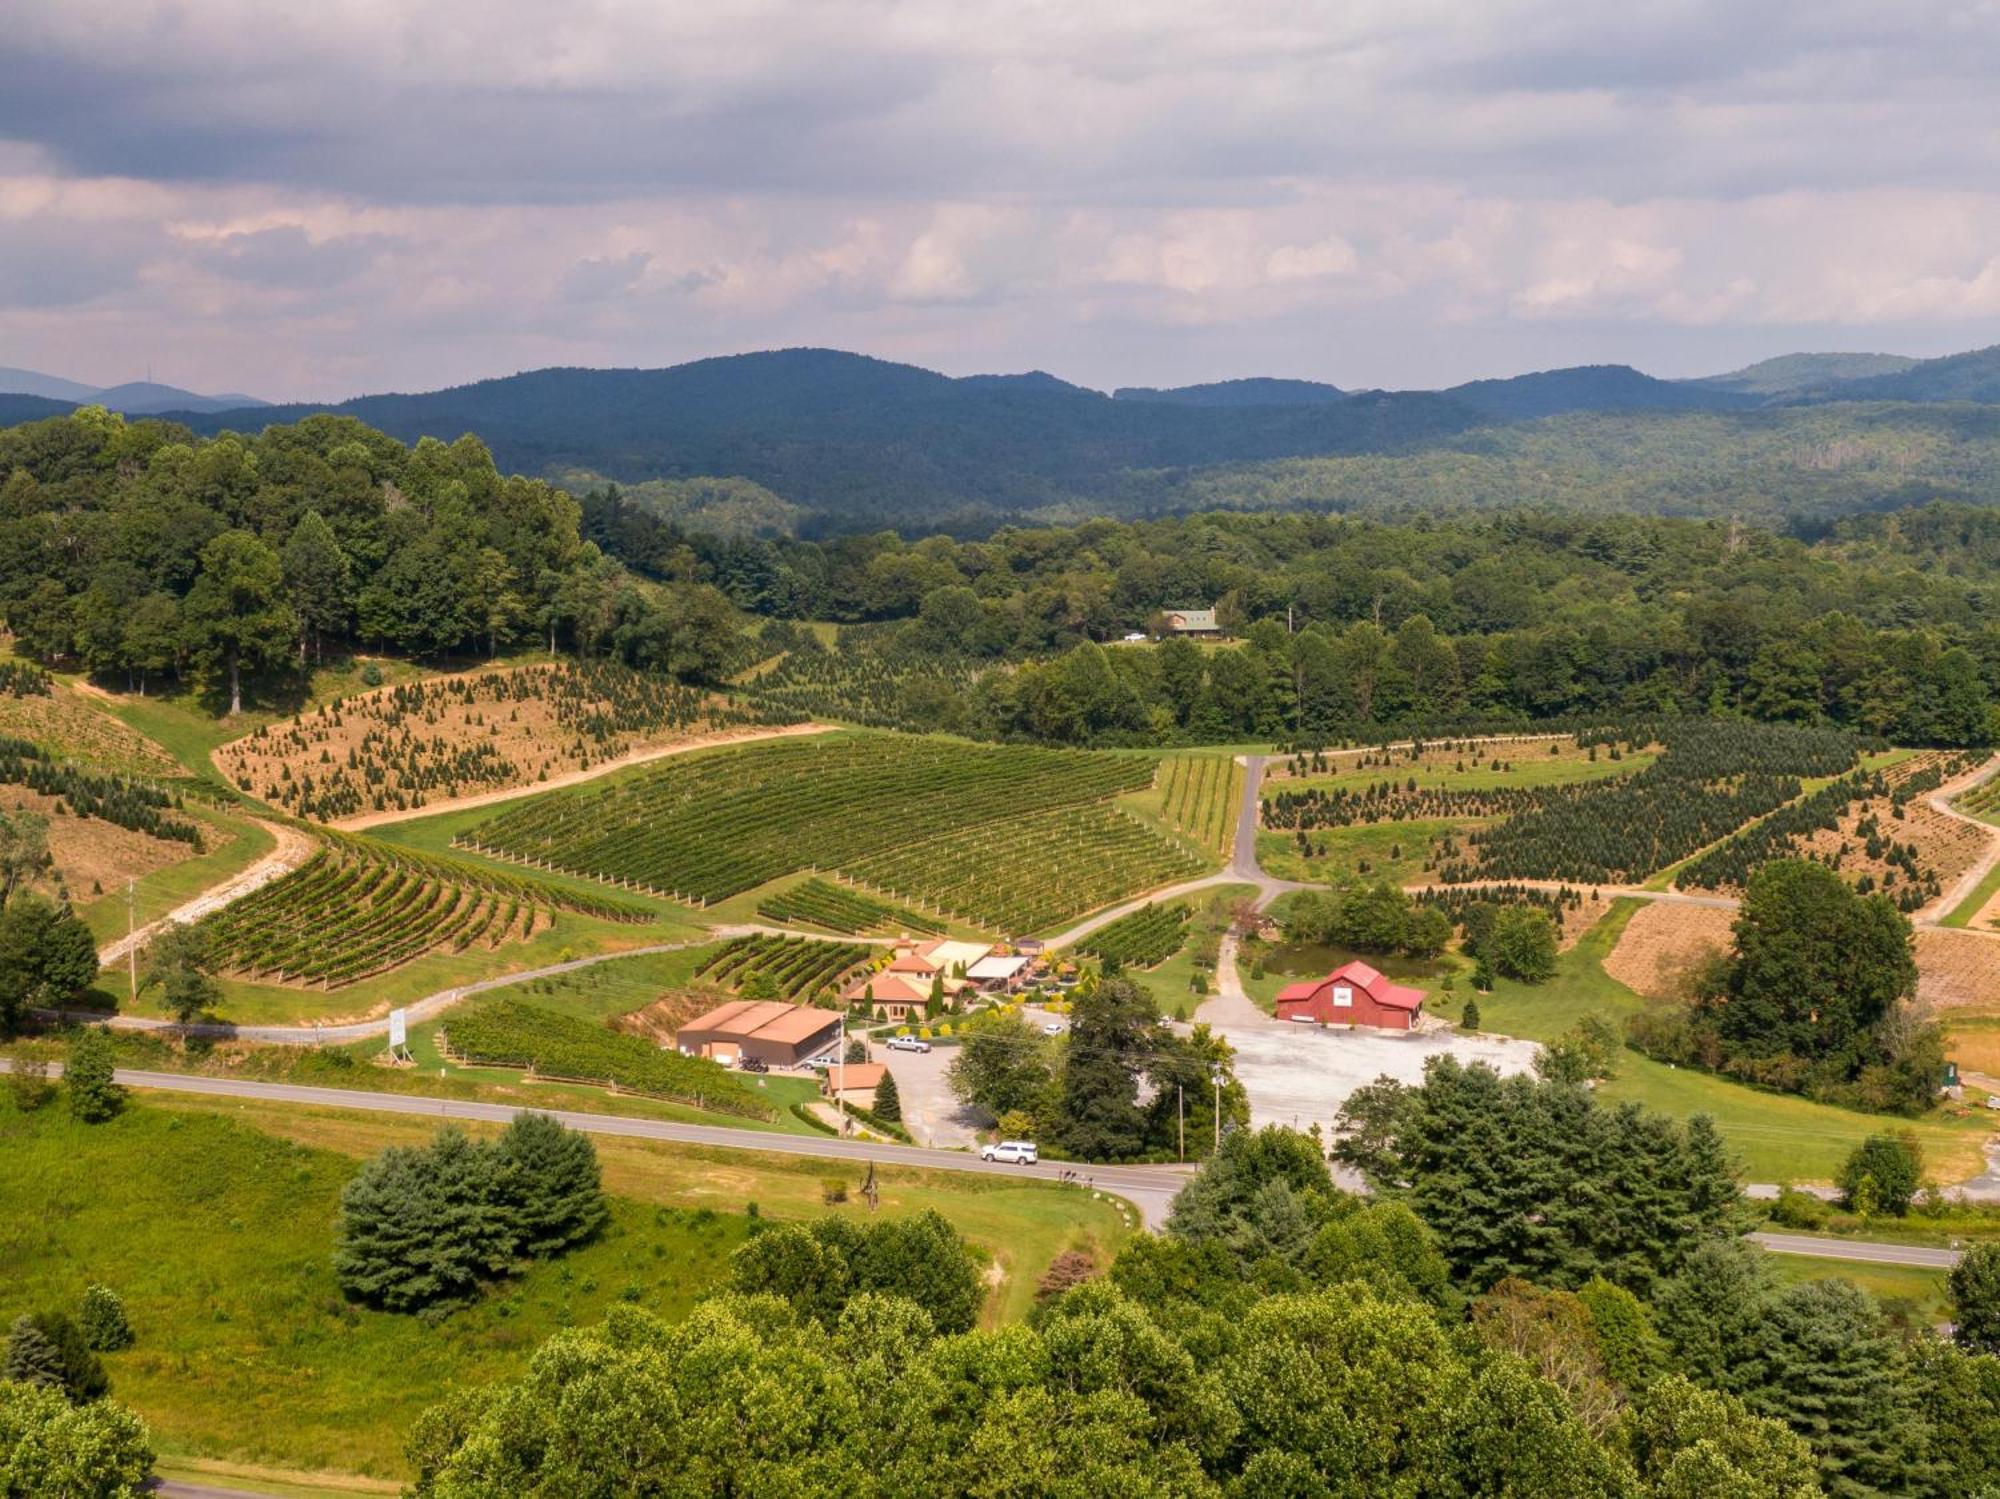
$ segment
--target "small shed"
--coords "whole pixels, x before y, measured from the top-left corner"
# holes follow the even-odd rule
[[[877,1089],[888,1072],[887,1065],[876,1062],[836,1062],[827,1068],[821,1083],[822,1091],[829,1101],[840,1102],[872,1110]]]
[[[1414,1027],[1425,997],[1424,991],[1394,983],[1369,965],[1357,960],[1343,965],[1322,979],[1288,985],[1277,996],[1277,1019],[1324,1025],[1361,1026],[1405,1031]]]

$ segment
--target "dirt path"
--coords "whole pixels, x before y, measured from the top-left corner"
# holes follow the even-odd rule
[[[143,947],[153,934],[169,923],[190,923],[250,894],[302,865],[320,845],[308,834],[295,827],[257,819],[257,825],[274,838],[276,846],[259,860],[128,936],[119,938],[100,949],[98,956],[102,966],[124,959],[134,946]]]
[[[630,767],[684,753],[726,745],[829,732],[835,726],[815,723],[802,724],[725,733],[677,744],[636,749],[620,757],[544,780],[428,803],[418,808],[361,814],[331,822],[329,826],[347,832],[508,801],[588,782]]]
[[[1939,787],[1929,798],[1931,807],[1947,816],[1979,829],[1986,839],[1986,850],[1956,881],[1935,900],[1920,908],[1913,918],[1918,924],[1937,925],[1968,898],[2000,859],[2000,830],[1980,819],[1959,811],[1951,804],[1955,798],[1983,783],[2000,771],[2000,755],[1995,755],[1967,774]]]

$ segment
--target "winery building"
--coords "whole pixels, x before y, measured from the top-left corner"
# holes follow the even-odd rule
[[[772,1066],[794,1067],[836,1045],[843,1021],[840,1012],[776,1001],[734,1000],[721,1005],[681,1025],[675,1033],[675,1048],[687,1055],[707,1057],[730,1066],[747,1057]]]

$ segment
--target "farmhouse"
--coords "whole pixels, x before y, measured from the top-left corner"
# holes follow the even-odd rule
[[[839,1012],[777,1001],[734,1000],[721,1005],[683,1024],[676,1033],[675,1046],[686,1055],[707,1057],[730,1065],[746,1058],[776,1066],[795,1067],[836,1043],[843,1020]]]
[[[838,1062],[827,1068],[821,1083],[822,1093],[831,1101],[872,1109],[877,1090],[888,1071],[885,1064],[874,1062]]]
[[[1167,630],[1177,636],[1204,638],[1218,638],[1222,635],[1215,608],[1203,609],[1168,610],[1163,612],[1162,619]]]
[[[1365,1026],[1406,1031],[1414,1026],[1425,997],[1423,991],[1396,984],[1365,963],[1354,960],[1333,971],[1324,979],[1293,984],[1281,990],[1277,998],[1276,1014],[1279,1019],[1327,1025]]]

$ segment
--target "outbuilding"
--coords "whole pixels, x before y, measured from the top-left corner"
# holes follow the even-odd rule
[[[1357,960],[1343,965],[1319,981],[1306,981],[1284,987],[1277,996],[1276,1013],[1278,1019],[1325,1025],[1360,1026],[1406,1031],[1414,1027],[1425,996],[1424,991],[1394,983],[1369,965]]]
[[[874,1062],[837,1062],[827,1068],[821,1083],[822,1092],[829,1100],[868,1109],[873,1109],[876,1093],[888,1071],[886,1064]]]
[[[707,1057],[732,1065],[748,1057],[772,1066],[794,1067],[836,1045],[843,1020],[841,1012],[776,1001],[735,1000],[725,1003],[681,1025],[675,1033],[675,1045],[683,1054]]]

